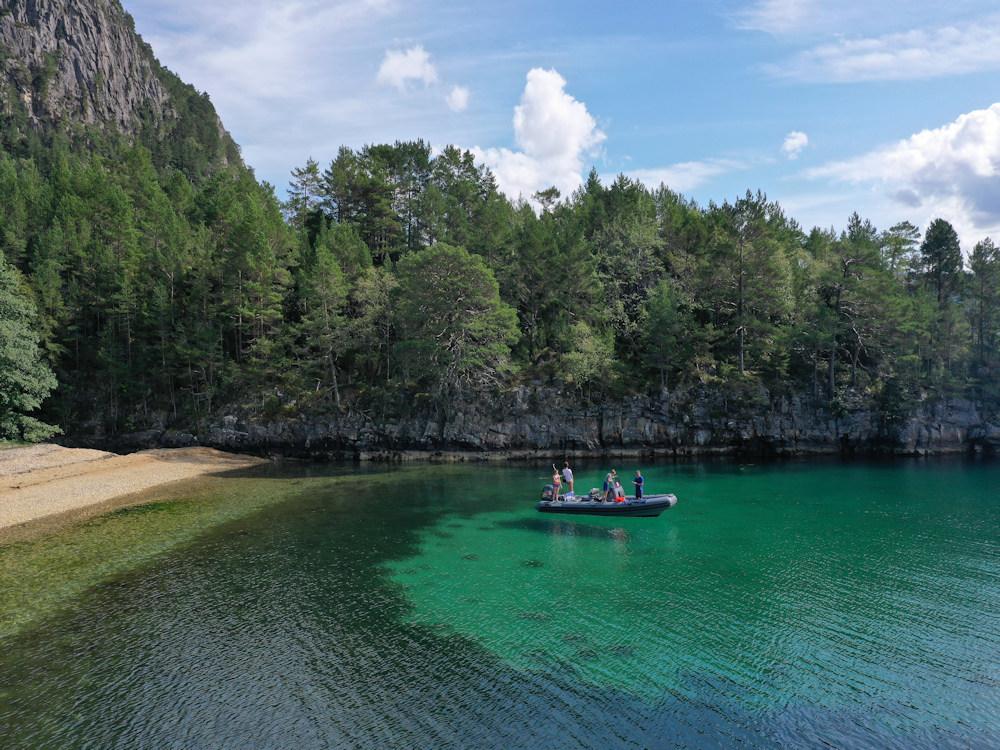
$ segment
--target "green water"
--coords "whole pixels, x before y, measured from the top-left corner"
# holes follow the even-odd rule
[[[675,464],[646,467],[647,492],[675,491],[681,503],[658,519],[563,518],[537,515],[531,504],[546,476],[545,467],[418,467],[392,472],[312,467],[182,485],[147,508],[119,512],[29,543],[0,547],[0,742],[3,748],[568,747],[996,747],[1000,740],[1000,464],[957,461],[892,463]],[[578,467],[577,489],[598,485],[604,466]]]

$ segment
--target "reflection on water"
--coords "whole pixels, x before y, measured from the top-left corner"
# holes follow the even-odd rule
[[[581,522],[529,517],[503,520],[499,520],[491,527],[478,527],[478,530],[490,531],[497,529],[524,530],[559,536],[573,536],[612,540],[627,542],[629,538],[629,533],[627,529],[620,527],[602,527]]]
[[[556,519],[540,518],[531,508],[542,476],[537,469],[438,467],[381,479],[370,475],[345,482],[316,470],[241,481],[239,496],[264,498],[279,484],[286,499],[259,503],[251,515],[224,513],[201,535],[182,534],[174,523],[175,545],[125,566],[125,548],[167,523],[176,509],[121,514],[104,522],[109,533],[93,540],[84,529],[62,535],[58,546],[94,558],[99,543],[119,567],[81,589],[67,560],[27,545],[0,551],[4,565],[41,564],[46,587],[67,586],[67,605],[0,641],[0,730],[5,748],[642,747],[992,747],[1000,740],[1000,575],[996,465],[914,464],[895,465],[664,466],[645,471],[650,486],[677,491],[681,504],[658,519]],[[579,470],[581,486],[601,473]]]

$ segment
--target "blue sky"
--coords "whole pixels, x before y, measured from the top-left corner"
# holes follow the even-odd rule
[[[620,171],[655,185],[661,181],[702,202],[732,198],[748,188],[765,190],[805,226],[841,226],[855,209],[884,228],[903,218],[923,226],[938,215],[955,223],[967,248],[988,233],[1000,239],[1000,47],[1000,5],[982,0],[863,2],[856,0],[716,0],[648,3],[508,2],[501,3],[376,0],[124,0],[141,32],[167,66],[210,95],[258,176],[284,189],[289,171],[311,156],[325,165],[341,146],[423,137],[437,147],[450,143],[471,149],[496,172],[502,188],[514,198],[552,184],[570,192],[592,166],[609,179]]]

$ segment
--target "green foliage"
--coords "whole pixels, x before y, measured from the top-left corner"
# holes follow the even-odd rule
[[[924,271],[931,286],[936,294],[939,305],[943,306],[957,289],[962,269],[962,256],[958,236],[953,227],[943,219],[937,219],[930,224],[920,249]]]
[[[8,264],[0,252],[0,439],[34,442],[44,439],[59,431],[32,416],[56,385],[55,376],[44,360],[39,345],[39,335],[36,329],[36,312],[20,274]]]
[[[311,264],[304,271],[299,297],[301,312],[300,328],[304,347],[302,359],[307,378],[315,378],[317,391],[328,389],[332,392],[337,409],[341,406],[338,375],[339,361],[348,348],[350,341],[344,313],[348,297],[348,285],[344,274],[326,236],[324,241],[317,244]]]
[[[995,399],[1000,396],[1000,250],[991,239],[987,238],[976,245],[971,255],[967,300],[967,313],[973,340],[973,376],[982,395]]]
[[[568,350],[561,356],[558,371],[559,375],[566,384],[579,390],[585,390],[589,399],[593,393],[596,385],[598,392],[607,390],[614,380],[616,362],[613,336],[595,331],[584,321],[578,321],[571,326],[568,336],[569,340]]]
[[[657,223],[650,199],[647,210],[637,215],[619,216],[595,232],[592,242],[604,291],[604,312],[614,330],[619,352],[623,360],[634,363],[640,359],[644,332],[643,308],[650,291],[664,275],[661,246]]]
[[[882,259],[888,271],[896,276],[905,276],[918,268],[917,248],[920,238],[920,232],[918,228],[907,220],[896,224],[884,233],[882,237]]]
[[[281,417],[311,409],[388,415],[429,402],[444,419],[452,402],[524,382],[564,386],[584,399],[599,400],[656,389],[719,388],[749,408],[764,408],[761,394],[795,395],[842,412],[863,404],[879,410],[888,429],[920,401],[945,394],[1000,401],[1000,254],[988,239],[976,246],[965,274],[955,232],[945,221],[932,222],[925,236],[905,221],[882,233],[855,213],[843,233],[804,231],[764,194],[749,192],[734,202],[699,206],[663,186],[653,191],[623,176],[605,187],[594,171],[573,195],[539,192],[540,211],[502,197],[493,176],[468,153],[449,146],[435,156],[423,140],[341,150],[324,170],[312,159],[294,172],[284,205],[242,165],[207,99],[157,67],[181,109],[173,125],[150,117],[135,144],[103,133],[33,132],[14,110],[0,132],[0,245],[20,301],[31,299],[35,312],[21,314],[18,362],[34,362],[23,380],[14,433],[32,435],[31,415],[54,385],[45,368],[54,370],[59,382],[42,415],[71,429],[96,426],[108,432],[166,424],[188,427],[237,406]]]
[[[644,333],[643,348],[646,355],[646,365],[658,372],[660,388],[669,388],[672,373],[689,374],[691,361],[703,347],[691,314],[674,282],[669,279],[663,279],[654,288],[646,301],[642,329]]]
[[[370,383],[388,381],[392,372],[392,353],[394,337],[393,298],[398,282],[395,275],[380,266],[366,269],[357,279],[350,293],[350,303],[352,314],[350,321],[352,340],[355,344],[354,357],[359,380]]]
[[[498,384],[510,370],[510,347],[517,339],[516,312],[500,299],[499,286],[483,259],[457,247],[440,243],[401,260],[397,269],[399,282],[396,296],[395,317],[399,332],[398,349],[408,376],[416,382],[427,387],[440,404],[468,389],[475,391]]]

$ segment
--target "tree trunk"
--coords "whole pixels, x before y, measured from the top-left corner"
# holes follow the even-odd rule
[[[739,264],[738,287],[737,321],[738,325],[738,368],[740,376],[744,375],[745,370],[744,349],[745,338],[744,315],[744,244],[742,239],[739,244]]]
[[[339,390],[339,384],[337,374],[337,370],[333,356],[328,353],[328,363],[330,371],[336,409],[339,413],[341,410],[341,400]]]
[[[855,344],[852,359],[852,366],[851,383],[853,389],[857,384],[857,372],[860,353],[860,342]]]
[[[237,362],[242,362],[243,336],[243,310],[242,306],[243,294],[242,273],[241,269],[238,273],[237,314],[236,347],[236,358]]]
[[[819,377],[818,371],[819,357],[819,352],[814,350],[812,360],[812,388],[814,400],[818,400],[820,392]]]
[[[836,347],[832,347],[830,351],[830,355],[828,367],[828,377],[829,399],[832,403],[835,397],[836,373],[836,355],[837,357]]]
[[[834,401],[836,389],[836,369],[837,347],[837,331],[835,330],[830,352],[828,378],[829,396],[830,402]],[[841,313],[843,286],[838,286],[837,291],[835,309],[835,323],[839,324]],[[845,278],[847,272],[845,267]]]
[[[978,306],[979,310],[977,324],[978,342],[979,360],[980,364],[985,364],[985,346],[984,341],[985,333],[984,329],[985,317],[985,306],[984,302],[986,291],[981,283],[980,289]]]
[[[745,374],[744,357],[744,351],[745,333],[744,329],[741,325],[738,332],[738,364],[740,376]]]

